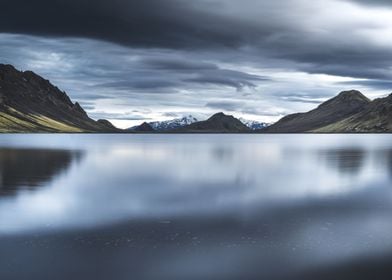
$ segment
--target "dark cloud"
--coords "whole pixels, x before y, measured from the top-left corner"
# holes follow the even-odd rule
[[[151,93],[162,92],[167,92],[167,89],[174,88],[180,84],[169,80],[153,78],[144,78],[140,77],[142,78],[134,79],[130,78],[130,80],[119,81],[100,84],[96,85],[98,87],[125,90],[138,90],[139,92],[143,92],[147,91]]]
[[[87,37],[111,41],[132,46],[147,47],[192,48],[216,45],[218,47],[226,46],[231,47],[240,45],[243,38],[242,31],[249,27],[238,21],[210,12],[220,7],[206,1],[203,6],[190,1],[172,0],[159,1],[153,0],[97,0],[93,2],[86,0],[2,0],[0,14],[0,32],[15,32],[44,35]]]
[[[392,62],[392,50],[384,50],[374,47],[373,48],[362,45],[344,46],[336,46],[332,49],[326,47],[320,50],[318,45],[310,45],[308,46],[304,46],[294,52],[288,52],[282,49],[281,52],[284,53],[281,57],[291,60],[304,63],[300,68],[310,73],[328,74],[337,76],[358,78],[379,79],[392,78],[392,76],[389,68]]]
[[[279,99],[282,101],[300,103],[319,104],[328,99],[332,97],[334,97],[325,92],[323,92],[315,90],[310,93],[305,92],[301,92],[295,91],[294,90],[290,92],[283,92],[279,94]],[[336,93],[333,94],[336,95]]]
[[[66,94],[70,95],[77,100],[83,100],[85,104],[87,100],[91,100],[108,99],[114,97],[107,94],[101,93],[103,94],[94,94],[93,91],[92,89],[91,91],[87,92],[78,93],[74,91],[71,92],[73,93],[68,93]]]
[[[153,112],[160,112],[161,117],[168,117],[167,113],[204,111],[205,115],[216,109],[225,109],[252,115],[277,116],[285,112],[292,112],[306,110],[315,104],[334,95],[347,86],[378,91],[389,90],[392,77],[392,44],[390,39],[392,11],[391,1],[349,0],[316,0],[312,1],[294,0],[271,1],[267,0],[200,0],[196,1],[174,0],[33,0],[0,0],[0,61],[13,64],[25,70],[32,70],[49,79],[75,99],[88,105],[88,109],[98,116],[105,111],[121,111],[125,107],[148,108],[152,111],[140,113],[144,117]],[[312,74],[329,74],[327,78]]]
[[[392,6],[392,2],[389,0],[350,0],[354,3],[363,4],[371,6]]]
[[[269,80],[269,78],[253,75],[238,71],[221,69],[219,70],[208,70],[198,73],[196,77],[188,79],[186,81],[199,83],[204,84],[211,84],[227,86],[236,88],[237,90],[241,90],[245,87],[254,88],[256,87],[255,81],[265,81]]]
[[[370,88],[374,88],[382,90],[387,90],[391,92],[392,92],[392,81],[390,80],[379,80],[375,79],[377,80],[362,80],[352,81],[340,82],[339,84],[346,86],[350,86],[355,87],[362,86]]]
[[[217,70],[218,66],[212,63],[201,62],[176,58],[145,58],[140,60],[140,67],[146,68],[150,68],[160,70],[166,70],[175,71],[179,70],[186,71],[209,70]]]
[[[240,101],[211,101],[213,102],[209,102],[204,106],[211,108],[227,111],[235,111],[243,107],[245,103]]]
[[[58,36],[85,37],[114,42],[134,48],[159,48],[195,51],[208,50],[215,53],[205,55],[217,58],[262,65],[264,57],[268,57],[296,63],[292,67],[302,71],[360,78],[383,79],[391,78],[389,66],[392,62],[392,47],[377,43],[366,35],[369,31],[376,32],[383,28],[381,19],[366,17],[366,13],[344,4],[351,3],[391,6],[389,1],[376,1],[364,0],[348,1],[339,0],[306,2],[297,0],[272,1],[262,0],[245,0],[240,3],[233,0],[206,0],[192,1],[170,0],[161,1],[151,0],[99,0],[92,2],[88,0],[0,0],[0,32],[21,33],[48,36]],[[188,62],[187,58],[182,61],[161,57],[140,61],[143,66],[164,70],[178,70],[189,71],[213,69],[215,64]],[[220,81],[221,78],[210,78],[211,82],[238,87],[244,86],[234,81]],[[222,52],[232,50],[237,53],[222,57]],[[209,81],[203,77],[195,77],[195,81]],[[334,20],[329,16],[329,11],[337,14]],[[249,82],[245,86],[252,86]]]
[[[271,80],[269,78],[258,75],[254,75],[244,72],[220,68],[217,64],[195,61],[192,57],[188,57],[188,60],[181,59],[172,56],[171,59],[163,58],[151,58],[147,56],[138,60],[135,64],[135,69],[129,70],[129,75],[122,74],[124,80],[119,80],[118,73],[116,73],[117,77],[112,77],[116,82],[103,83],[95,86],[106,88],[114,88],[122,90],[132,90],[143,93],[173,93],[182,88],[193,88],[192,84],[204,86],[207,84],[215,86],[225,86],[234,88],[237,90],[241,90],[246,87],[251,88],[256,88],[256,82]]]

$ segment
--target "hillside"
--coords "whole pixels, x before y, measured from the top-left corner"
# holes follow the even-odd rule
[[[337,123],[350,117],[364,110],[370,105],[371,101],[359,91],[353,90],[342,92],[335,97],[321,104],[317,108],[306,113],[298,113],[286,116],[274,124],[260,131],[271,133],[293,133],[310,132]]]
[[[392,94],[385,98],[380,98],[373,101],[362,111],[350,117],[343,120],[316,130],[316,132],[335,133],[361,132],[366,133],[375,133],[392,132]]]
[[[240,133],[249,132],[252,130],[249,128],[239,120],[232,116],[226,115],[223,113],[217,113],[208,119],[204,121],[196,122],[184,127],[182,127],[176,130],[172,130],[171,132],[184,133]]]
[[[198,121],[196,118],[191,115],[187,115],[189,116],[184,116],[184,117],[166,121],[161,121],[153,122],[149,123],[154,130],[159,131],[167,131],[176,129],[189,125]]]
[[[48,81],[33,72],[29,71],[22,72],[17,70],[11,65],[0,64],[0,132],[105,132],[118,131],[108,121],[100,120],[99,122],[92,120],[78,103],[73,103],[66,93],[60,90]]]
[[[149,133],[156,131],[154,129],[149,123],[145,122],[138,126],[136,126],[127,130],[128,132]]]
[[[305,113],[297,113],[284,117],[276,123],[264,128],[266,124],[241,120],[223,113],[218,113],[204,121],[198,121],[192,116],[161,122],[148,123],[126,130],[127,132],[146,133],[157,132],[180,133],[248,133],[252,132],[271,133],[302,133],[306,132],[329,133],[340,133],[371,132],[375,133],[392,132],[392,95],[372,101],[358,91],[353,90],[342,92],[335,97],[323,103],[313,110]],[[31,71],[18,71],[13,66],[0,64],[0,132],[65,132],[69,133],[78,132],[126,132],[115,127],[108,120],[100,120],[96,121],[90,118],[80,105],[71,101],[67,94],[59,89],[48,81]]]

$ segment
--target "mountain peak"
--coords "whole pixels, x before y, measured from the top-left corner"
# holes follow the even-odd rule
[[[73,103],[66,93],[58,88],[42,77],[31,71],[20,71],[16,69],[12,65],[0,64],[0,112],[6,116],[0,125],[0,131],[13,132],[13,131],[40,132],[55,132],[64,131],[69,132],[92,131],[99,131],[108,130],[108,128],[89,118],[87,114],[77,102]]]
[[[367,105],[372,101],[369,99],[359,91],[355,90],[350,90],[348,91],[343,91],[341,92],[336,96],[328,100],[320,105],[319,108],[336,107],[334,108],[339,107],[344,111],[348,111],[354,109],[359,108],[365,105]]]
[[[0,64],[0,80],[12,79],[16,77],[20,74],[20,70],[19,72],[14,66],[7,64]]]
[[[0,64],[0,72],[10,72],[19,71],[15,69],[15,67],[9,64]]]
[[[369,99],[360,92],[356,90],[342,91],[336,96],[328,100],[320,105],[315,109],[305,113],[298,113],[286,116],[271,126],[267,128],[266,132],[309,132],[332,124],[354,115],[362,111],[367,108],[371,102]]]
[[[228,133],[249,132],[251,128],[249,128],[239,120],[232,116],[225,114],[221,112],[216,114],[215,114],[207,120],[193,123],[176,131],[183,132],[187,132],[196,133],[200,132],[205,133]]]
[[[386,97],[376,99],[371,102],[360,111],[356,114],[349,118],[344,119],[339,122],[324,127],[318,130],[318,132],[332,132],[336,133],[343,132],[357,132],[368,133],[370,132],[375,133],[386,132],[390,133],[392,130],[392,94]]]
[[[181,118],[177,118],[169,120],[163,121],[159,121],[149,122],[149,125],[156,131],[167,131],[176,129],[189,125],[198,121],[196,118],[191,115],[186,115],[188,116],[184,116]],[[132,130],[135,128],[133,127],[128,130]]]
[[[224,114],[223,112],[218,112],[220,113],[217,113],[210,117],[208,120],[217,120],[225,118],[234,118],[233,116]]]
[[[344,91],[340,92],[336,98],[343,99],[355,99],[359,100],[370,101],[368,98],[359,91],[357,90],[350,90],[348,91]]]
[[[133,131],[140,132],[151,132],[155,131],[153,127],[148,123],[147,122],[143,122],[142,124],[138,126],[133,128]]]
[[[186,116],[184,116],[180,119],[185,120],[192,120],[197,119],[195,117],[190,114]]]

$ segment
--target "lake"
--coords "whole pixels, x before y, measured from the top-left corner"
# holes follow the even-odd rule
[[[75,135],[48,135],[0,135],[0,280],[49,279],[133,279],[137,280],[196,279],[392,279],[392,135]]]

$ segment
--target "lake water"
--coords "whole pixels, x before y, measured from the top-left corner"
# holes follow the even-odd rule
[[[392,279],[392,199],[392,135],[0,135],[0,280],[49,279],[111,279],[116,280],[219,279]]]

